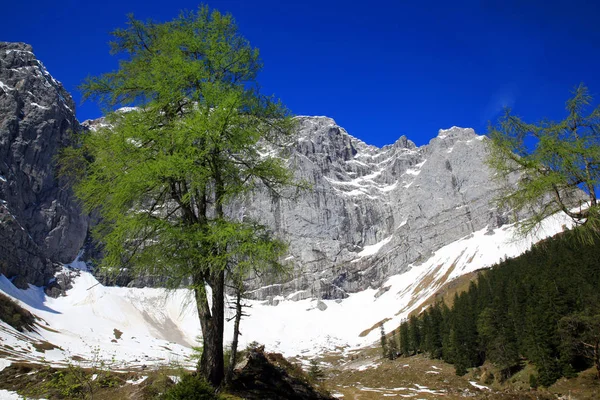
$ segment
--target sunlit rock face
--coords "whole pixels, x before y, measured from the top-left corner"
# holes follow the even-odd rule
[[[388,276],[405,271],[410,264],[425,260],[439,248],[486,227],[490,230],[502,224],[504,217],[490,204],[496,190],[485,160],[485,137],[476,135],[473,130],[454,127],[442,131],[427,145],[419,147],[403,136],[396,143],[380,148],[368,145],[352,136],[328,117],[298,117],[296,144],[279,156],[286,157],[297,178],[310,184],[310,188],[298,194],[275,198],[265,189],[259,189],[253,196],[230,207],[227,211],[235,218],[252,217],[268,225],[291,245],[286,260],[291,272],[286,276],[253,278],[249,283],[251,297],[276,301],[275,296],[297,299],[312,297],[328,299],[346,297],[348,293],[379,287]],[[30,46],[20,43],[0,43],[0,272],[24,286],[26,282],[43,285],[53,278],[53,264],[71,261],[82,246],[87,232],[88,218],[82,214],[67,185],[57,178],[55,157],[61,147],[68,145],[72,134],[81,129],[73,113],[74,105],[70,96],[35,57]],[[119,284],[146,285],[152,281],[127,277]],[[84,123],[91,130],[104,121],[100,119]]]
[[[57,176],[56,159],[59,149],[67,145],[73,133],[79,131],[80,127],[75,117],[73,100],[60,83],[49,74],[27,44],[0,42],[0,272],[10,278],[16,278],[12,281],[22,287],[29,283],[43,286],[54,276],[54,264],[69,262],[73,260],[85,240],[88,223],[87,217],[83,215],[70,190]]]
[[[289,161],[298,178],[310,183],[312,187],[293,199],[274,199],[264,191],[235,211],[241,215],[251,215],[269,224],[290,243],[288,262],[293,268],[290,276],[274,283],[258,279],[254,281],[252,295],[258,298],[277,296],[299,299],[308,297],[329,298],[343,298],[349,293],[380,286],[388,276],[406,271],[409,264],[425,260],[439,248],[487,226],[490,230],[502,224],[505,219],[491,204],[496,188],[485,162],[487,137],[477,135],[473,130],[454,127],[442,131],[427,145],[419,147],[403,136],[396,143],[380,148],[370,146],[351,136],[332,119],[324,117],[298,117],[298,139]]]

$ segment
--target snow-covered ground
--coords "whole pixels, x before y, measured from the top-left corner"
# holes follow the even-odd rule
[[[41,288],[32,286],[27,290],[16,289],[6,277],[0,276],[0,291],[13,298],[41,319],[36,332],[20,333],[0,321],[0,349],[11,355],[0,362],[4,366],[12,360],[46,361],[58,364],[74,359],[95,362],[102,361],[116,369],[176,363],[191,367],[195,363],[188,358],[200,332],[199,324],[191,293],[187,290],[139,289],[102,286],[86,269],[84,263],[74,262],[71,266],[78,275],[66,296],[55,299],[46,296]],[[242,320],[240,346],[256,341],[266,345],[267,350],[280,352],[287,356],[299,355],[308,357],[327,351],[346,351],[369,345],[378,340],[379,329],[370,329],[377,323],[387,318],[385,329],[389,331],[447,282],[466,273],[490,266],[503,258],[516,256],[528,249],[532,243],[562,230],[563,225],[569,225],[568,220],[560,216],[554,216],[546,221],[536,237],[515,241],[513,226],[505,226],[490,232],[484,229],[440,249],[425,262],[418,265],[411,265],[407,272],[390,277],[382,286],[386,291],[370,289],[354,294],[343,300],[320,300],[327,307],[317,307],[318,299],[294,301],[279,297],[276,307],[260,301],[246,301],[253,306],[244,311],[250,315]],[[33,344],[50,343],[57,348],[38,352]],[[226,337],[231,338],[232,322],[226,325]],[[385,248],[381,246],[362,256],[369,256]]]

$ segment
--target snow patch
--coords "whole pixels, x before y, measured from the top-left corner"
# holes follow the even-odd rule
[[[37,107],[44,110],[48,110],[51,108],[49,107],[43,106],[37,103],[33,102],[29,103],[33,106]]]
[[[12,88],[5,84],[1,81],[0,82],[0,87],[6,94],[7,92],[8,91],[12,91],[16,89]]]
[[[479,384],[474,381],[469,381],[470,384],[475,387],[479,389],[486,390],[492,390],[489,387],[482,385]]]
[[[372,245],[364,246],[363,250],[357,254],[361,258],[373,255],[379,252],[382,247],[391,241],[393,235],[390,236],[377,243]]]

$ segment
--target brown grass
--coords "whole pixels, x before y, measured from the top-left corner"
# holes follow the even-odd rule
[[[364,337],[368,335],[371,332],[376,329],[379,329],[381,326],[383,324],[390,320],[390,318],[386,318],[376,323],[371,327],[363,331],[359,334],[359,337]]]

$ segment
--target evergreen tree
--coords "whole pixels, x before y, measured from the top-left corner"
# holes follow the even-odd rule
[[[409,356],[410,354],[410,347],[409,332],[408,323],[405,321],[403,321],[400,326],[399,331],[400,329],[400,353],[405,356]]]
[[[392,360],[396,359],[398,355],[398,344],[396,334],[396,330],[394,330],[393,329],[391,338],[389,338],[388,343],[388,357],[391,361]]]
[[[224,289],[227,270],[240,274],[256,266],[280,268],[278,261],[287,246],[272,236],[267,228],[249,220],[235,220],[225,213],[226,207],[252,191],[259,182],[274,193],[279,192],[290,183],[292,175],[279,158],[270,156],[267,150],[285,144],[292,132],[292,121],[280,103],[262,95],[256,90],[256,77],[262,66],[258,52],[239,34],[232,17],[202,7],[196,12],[185,12],[172,21],[164,23],[142,22],[130,16],[127,28],[114,30],[111,51],[122,55],[118,70],[88,79],[82,86],[84,97],[97,99],[107,109],[125,105],[136,105],[132,111],[108,113],[105,126],[84,133],[75,147],[66,150],[62,155],[63,170],[73,172],[72,166],[85,167],[73,175],[76,193],[89,211],[97,212],[102,222],[94,229],[94,235],[105,246],[101,267],[114,270],[126,266],[141,274],[155,274],[169,278],[172,285],[177,286],[191,277],[203,337],[203,351],[198,370],[211,384],[218,386],[223,378]]]
[[[383,324],[383,322],[380,326],[380,341],[382,353],[382,357],[385,358],[389,355],[387,339]]]
[[[582,356],[592,361],[596,369],[598,379],[600,379],[600,314],[586,315],[583,313],[576,313],[562,318],[559,322],[559,330],[564,348],[568,351],[570,356]]]
[[[408,329],[409,347],[411,352],[416,355],[420,351],[421,347],[421,332],[420,321],[416,315],[413,315],[409,318]]]

